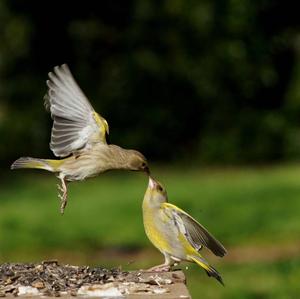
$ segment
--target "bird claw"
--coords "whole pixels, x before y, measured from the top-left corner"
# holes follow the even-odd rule
[[[62,186],[58,185],[57,186],[60,192],[62,192],[62,194],[60,193],[58,193],[58,197],[60,200],[61,205],[60,206],[60,212],[63,216],[65,208],[67,204],[67,192]]]
[[[64,212],[64,211],[67,204],[67,198],[63,198],[61,201],[60,211],[63,216]]]
[[[58,196],[60,200],[61,205],[60,206],[60,210],[61,214],[64,214],[64,211],[67,204],[67,193],[62,193],[64,194],[58,194]]]
[[[57,187],[60,192],[64,193],[65,190],[64,189],[60,184],[57,184]]]
[[[166,265],[165,264],[161,265],[155,266],[146,270],[148,272],[166,272],[170,271],[171,267],[170,265]]]

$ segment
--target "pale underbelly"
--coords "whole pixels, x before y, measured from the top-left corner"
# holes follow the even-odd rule
[[[62,166],[60,172],[63,177],[68,181],[79,181],[84,180],[87,178],[94,177],[100,174],[109,170],[107,167],[101,167],[101,166],[94,163],[88,163],[90,164],[84,163],[84,164],[79,161],[74,161],[70,167],[69,163],[65,165]]]

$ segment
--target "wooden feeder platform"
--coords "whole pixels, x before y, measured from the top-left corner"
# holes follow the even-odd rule
[[[126,272],[119,269],[108,269],[97,267],[66,265],[62,265],[55,261],[46,261],[38,264],[8,263],[0,264],[0,297],[43,298],[51,298],[55,297],[70,298],[78,297],[81,298],[115,298],[120,299],[124,298],[133,299],[192,299],[187,289],[185,277],[182,271],[165,272],[161,273],[155,272],[136,271]]]

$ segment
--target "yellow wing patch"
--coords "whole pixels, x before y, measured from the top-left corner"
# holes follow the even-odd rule
[[[178,236],[179,239],[185,251],[185,254],[189,255],[198,254],[197,250],[190,244],[185,235],[180,232]]]
[[[185,212],[181,209],[174,205],[167,202],[163,203],[162,204],[162,208],[170,208],[185,214],[187,213]]]
[[[109,134],[109,127],[107,121],[96,112],[94,110],[93,115],[93,117],[99,127],[100,128],[104,127],[104,130],[100,130],[101,134],[101,138],[105,140],[106,133],[107,134]]]

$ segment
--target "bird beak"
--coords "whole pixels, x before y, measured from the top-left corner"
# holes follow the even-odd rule
[[[150,175],[149,178],[149,182],[148,187],[151,189],[155,189],[158,184]]]

